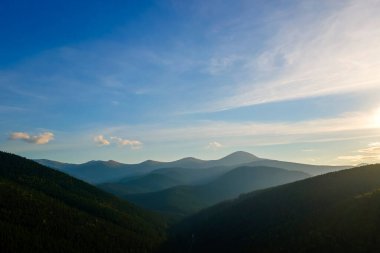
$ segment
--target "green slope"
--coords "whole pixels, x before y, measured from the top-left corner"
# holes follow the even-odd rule
[[[124,198],[141,206],[149,209],[165,213],[181,215],[187,215],[226,199],[234,198],[241,194],[255,190],[291,182],[306,178],[310,175],[300,172],[268,167],[239,167],[224,174],[213,181],[206,184],[201,185],[179,186],[156,192],[141,194],[137,194],[125,195]]]
[[[0,152],[0,238],[1,252],[152,252],[165,238],[165,223],[161,218],[132,205],[79,180],[57,171],[50,169],[32,161],[8,153]]]
[[[220,204],[205,210],[185,220],[174,229],[174,235],[164,252],[379,252],[380,248],[380,165],[371,165],[328,174],[265,190],[254,192],[243,196],[236,200]]]

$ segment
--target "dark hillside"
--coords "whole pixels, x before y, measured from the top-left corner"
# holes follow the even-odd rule
[[[217,205],[203,211],[185,220],[174,229],[175,233],[171,241],[169,249],[175,252],[378,252],[380,248],[380,165],[371,165],[327,174],[277,187],[251,193],[243,196],[238,199]]]
[[[0,238],[1,252],[151,252],[165,239],[165,223],[161,218],[121,200],[90,185],[58,171],[50,169],[30,160],[11,154],[0,152]]]

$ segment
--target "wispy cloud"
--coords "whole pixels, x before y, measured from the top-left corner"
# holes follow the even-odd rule
[[[247,6],[242,9],[235,9],[231,13],[230,6],[202,3],[203,8],[213,11],[214,16],[207,20],[207,15],[200,15],[205,24],[201,31],[211,36],[205,36],[204,41],[194,45],[189,39],[193,33],[174,33],[159,44],[172,46],[154,46],[140,45],[140,41],[130,44],[110,38],[82,45],[52,49],[10,71],[3,71],[3,90],[14,96],[65,103],[70,99],[76,102],[83,100],[99,101],[99,96],[110,104],[114,101],[124,101],[134,95],[138,104],[146,104],[146,98],[137,98],[143,94],[152,96],[152,106],[147,105],[147,111],[154,111],[158,103],[163,116],[171,113],[217,111],[258,104],[366,90],[379,87],[380,47],[377,42],[380,38],[380,19],[378,12],[380,5],[377,1],[343,1],[339,5],[333,1],[323,1],[326,8],[322,11],[309,6],[302,1],[297,4],[291,4],[291,11],[279,8],[264,17],[258,15],[255,3],[249,2],[236,6]],[[191,12],[184,27],[194,27]],[[166,104],[168,100],[177,103],[176,108]],[[227,13],[227,17],[222,16],[216,13]],[[81,91],[83,96],[74,96]],[[86,66],[85,72],[81,66]]]
[[[271,123],[251,122],[234,122],[212,121],[205,121],[197,122],[189,126],[149,125],[121,126],[100,130],[112,136],[121,136],[128,133],[139,138],[148,143],[176,142],[205,141],[213,142],[216,140],[229,145],[251,145],[249,146],[284,144],[306,142],[324,142],[338,140],[360,139],[360,138],[380,136],[380,126],[373,123],[373,115],[369,112],[354,112],[341,115],[335,118],[325,118],[293,122],[275,122]]]
[[[379,163],[380,161],[380,145],[379,141],[374,143],[370,143],[367,147],[355,151],[353,155],[348,155],[340,156],[336,159],[341,160],[342,160],[360,164],[361,163]]]
[[[279,25],[278,33],[273,37],[266,48],[257,56],[252,58],[247,64],[246,72],[252,72],[250,77],[231,88],[231,96],[210,103],[205,110],[212,111],[217,111],[252,105],[279,101],[299,99],[310,97],[353,92],[360,90],[378,89],[380,81],[380,46],[378,42],[380,38],[380,17],[378,13],[380,6],[380,1],[369,1],[349,1],[341,3],[341,7],[322,12],[317,16],[312,8],[304,8],[305,13],[288,20],[283,20]],[[222,61],[215,66],[224,66],[230,61]]]
[[[28,143],[36,144],[40,144],[39,145],[50,143],[49,142],[54,139],[54,134],[50,132],[45,132],[38,135],[31,135],[27,133],[23,132],[14,132],[10,135],[9,139],[12,140],[22,140]]]

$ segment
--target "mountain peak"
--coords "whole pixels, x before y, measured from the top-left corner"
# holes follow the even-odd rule
[[[82,164],[82,165],[93,166],[103,166],[101,165],[110,166],[116,166],[123,165],[123,164],[113,160],[104,161],[102,160],[92,160],[87,162]]]
[[[161,162],[153,160],[149,160],[151,159],[145,161],[141,163],[139,164],[141,165],[156,165],[161,163]]]
[[[226,156],[223,158],[221,159],[234,157],[245,158],[258,159],[258,157],[248,152],[242,151],[238,151],[231,153],[232,154]]]
[[[191,157],[187,157],[177,160],[177,162],[181,161],[182,162],[202,162],[203,160],[197,158]]]
[[[121,163],[114,160],[108,160],[106,163],[110,165],[120,165]]]
[[[224,157],[219,160],[226,164],[241,164],[248,163],[259,160],[260,158],[250,153],[243,151],[237,151],[233,153]]]

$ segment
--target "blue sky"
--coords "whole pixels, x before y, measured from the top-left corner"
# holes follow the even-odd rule
[[[214,159],[237,150],[244,150],[263,157],[318,164],[356,164],[366,162],[380,162],[380,40],[380,2],[375,0],[361,1],[101,1],[5,1],[0,2],[0,111],[1,121],[0,149],[32,158],[45,158],[69,162],[83,162],[89,160],[115,160],[132,163],[147,159],[172,160],[187,156],[194,156],[205,159]]]

